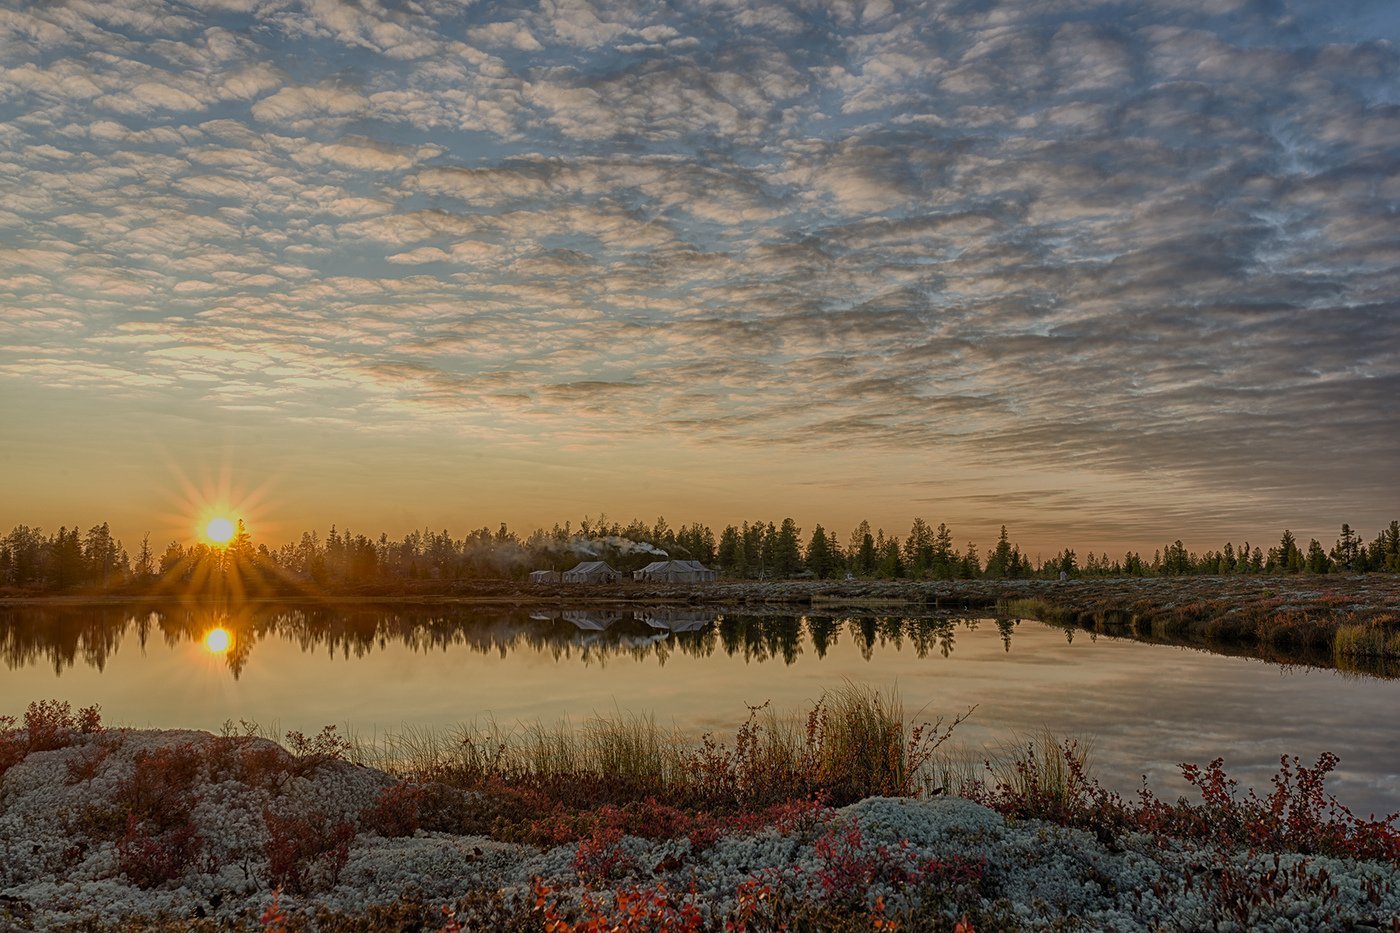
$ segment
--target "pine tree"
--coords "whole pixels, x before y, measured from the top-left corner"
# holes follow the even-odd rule
[[[1002,524],[997,544],[993,552],[989,557],[985,573],[988,578],[1003,578],[1010,575],[1010,570],[1012,551],[1008,536],[1007,527]]]
[[[1340,532],[1340,536],[1335,543],[1330,555],[1333,561],[1337,564],[1339,569],[1349,572],[1353,570],[1357,555],[1361,547],[1361,538],[1353,532],[1348,523],[1343,523]]]
[[[867,577],[874,575],[879,562],[875,539],[871,532],[868,521],[862,521],[860,528],[861,535],[855,562],[856,574]]]
[[[1295,538],[1289,529],[1284,530],[1276,556],[1277,569],[1282,572],[1293,573],[1301,571],[1304,562],[1302,554],[1297,545]]]
[[[905,576],[905,569],[903,565],[899,540],[897,536],[892,536],[880,543],[877,576],[884,578],[899,578]]]
[[[1305,565],[1308,572],[1316,574],[1325,574],[1331,571],[1331,561],[1315,537],[1310,542],[1306,557]]]
[[[903,545],[903,562],[909,575],[916,578],[927,576],[931,572],[934,562],[934,542],[933,535],[927,524],[922,518],[915,517],[910,532]]]
[[[773,549],[773,566],[775,574],[782,577],[790,577],[800,572],[803,567],[802,552],[800,540],[800,529],[791,518],[785,518],[775,537]]]
[[[143,580],[150,578],[154,572],[154,556],[150,546],[150,535],[148,531],[143,537],[140,551],[138,553],[135,568],[136,575]]]
[[[945,523],[940,523],[934,539],[932,559],[932,568],[935,577],[941,579],[951,579],[955,577],[959,569],[951,531]]]
[[[823,527],[819,523],[815,528],[806,550],[805,561],[806,569],[819,579],[827,579],[832,576],[834,568],[834,562],[829,540]]]

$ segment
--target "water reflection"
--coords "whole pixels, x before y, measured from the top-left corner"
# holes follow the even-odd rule
[[[245,604],[234,608],[192,604],[131,610],[106,607],[13,607],[0,611],[0,656],[9,669],[45,663],[57,673],[82,663],[100,671],[130,632],[143,650],[153,637],[172,647],[188,641],[221,658],[236,678],[255,659],[260,641],[283,639],[297,643],[303,652],[324,651],[333,656],[362,657],[393,644],[421,653],[457,648],[501,655],[523,648],[600,665],[616,655],[665,663],[675,653],[702,658],[718,653],[758,663],[774,661],[789,665],[808,652],[821,659],[838,643],[849,639],[868,661],[879,649],[910,650],[919,658],[935,653],[947,658],[955,649],[958,631],[975,631],[983,622],[934,616],[734,613],[667,607],[630,610],[484,611],[447,607],[294,606]],[[1005,651],[1010,651],[1015,620],[996,620]]]
[[[393,644],[423,653],[461,647],[480,653],[504,656],[520,647],[544,652],[555,659],[576,658],[587,664],[605,664],[610,657],[650,658],[663,665],[676,653],[702,658],[718,653],[754,662],[778,661],[789,666],[808,651],[819,660],[839,642],[849,640],[868,662],[878,650],[908,648],[918,657],[952,655],[959,631],[976,631],[979,625],[995,625],[1005,651],[1010,653],[1018,619],[958,619],[935,615],[729,612],[692,608],[486,610],[456,606],[293,605],[269,602],[219,605],[186,603],[142,607],[84,606],[13,606],[0,609],[0,657],[10,670],[45,662],[57,675],[80,662],[100,672],[130,632],[143,652],[150,638],[159,638],[168,648],[191,642],[223,660],[236,679],[256,654],[259,643],[274,638],[294,642],[305,652],[325,650],[331,657],[362,657]],[[1261,653],[1257,649],[1189,644],[1162,639],[1135,639],[1210,649],[1216,653],[1257,657],[1278,664],[1332,667],[1332,659],[1324,655]],[[1350,673],[1394,678],[1400,671],[1379,663],[1343,667]],[[1065,628],[1065,641],[1098,635]]]

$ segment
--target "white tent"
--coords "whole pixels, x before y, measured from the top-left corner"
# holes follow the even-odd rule
[[[619,574],[604,561],[590,561],[581,563],[562,574],[562,583],[598,583],[613,582],[619,579]]]
[[[634,580],[641,580],[653,582],[705,582],[717,579],[717,572],[706,568],[696,560],[670,560],[654,562],[633,573]]]
[[[536,570],[529,573],[529,582],[533,584],[544,584],[561,582],[561,573],[553,570]]]

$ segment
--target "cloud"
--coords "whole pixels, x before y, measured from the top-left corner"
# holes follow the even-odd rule
[[[365,112],[370,102],[356,90],[330,85],[284,87],[273,94],[258,101],[249,110],[256,120],[290,125],[294,129],[322,125],[326,122],[340,122],[347,118]]]
[[[911,484],[920,480],[911,460],[1007,471],[1009,489],[1045,490],[1038,471],[1081,472],[1120,489],[1114,509],[1148,488],[1234,516],[1221,489],[1262,489],[1279,515],[1291,503],[1396,502],[1399,244],[1393,220],[1400,197],[1400,52],[1321,10],[1290,23],[1207,3],[1142,3],[1131,16],[1100,0],[1044,5],[851,3],[801,7],[733,1],[658,5],[562,0],[515,12],[445,1],[143,2],[45,4],[0,12],[0,250],[4,379],[81,391],[157,392],[181,405],[246,403],[363,432],[456,431],[500,445],[687,445],[776,469],[804,450],[812,463],[871,451]],[[1345,452],[1345,479],[1320,485],[1303,465],[1320,450]],[[1076,494],[1054,500],[1057,516],[1092,507]]]

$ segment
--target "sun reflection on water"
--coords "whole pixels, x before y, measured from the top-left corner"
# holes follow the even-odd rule
[[[227,654],[233,646],[233,636],[228,630],[222,627],[215,627],[204,634],[203,643],[204,649],[212,654]]]

